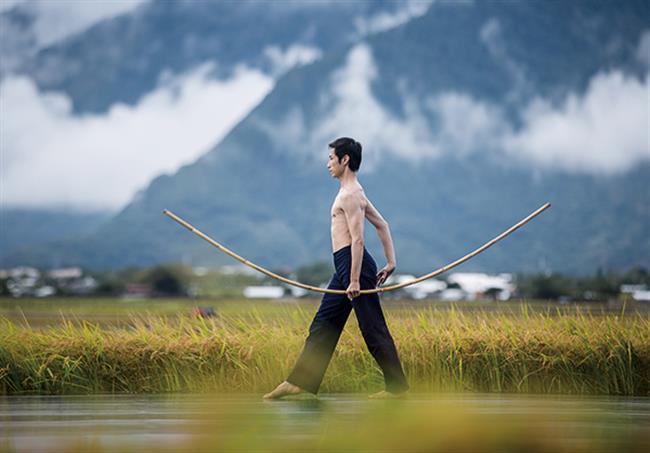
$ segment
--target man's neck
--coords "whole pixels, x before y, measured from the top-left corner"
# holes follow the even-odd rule
[[[356,173],[350,170],[346,170],[343,174],[340,179],[340,188],[348,188],[357,186],[358,184]]]

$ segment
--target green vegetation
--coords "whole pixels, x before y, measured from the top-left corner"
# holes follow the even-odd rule
[[[296,273],[298,281],[317,286],[324,282],[328,282],[332,276],[334,270],[332,264],[329,262],[317,262],[310,265],[298,267]]]
[[[0,316],[0,394],[38,393],[151,392],[266,392],[285,378],[301,349],[317,304],[316,300],[250,303],[242,300],[216,304],[217,316],[209,318],[193,317],[190,304],[169,300],[159,306],[151,301],[140,301],[140,307],[151,307],[140,314],[124,309],[115,325],[103,325],[83,319],[80,306],[70,315],[60,311],[62,321],[36,329],[15,318]],[[448,391],[520,392],[587,394],[650,395],[650,321],[647,314],[622,310],[612,314],[585,311],[577,307],[559,309],[539,308],[534,304],[510,305],[508,309],[490,310],[499,303],[469,304],[474,310],[459,310],[455,304],[436,305],[392,302],[383,306],[413,392]],[[367,350],[352,313],[321,387],[320,392],[363,392],[379,390],[384,386],[381,372]]]
[[[575,300],[604,300],[619,297],[621,285],[626,284],[644,284],[650,288],[650,273],[646,268],[638,266],[632,268],[625,272],[617,272],[613,271],[605,273],[600,269],[592,276],[571,277],[556,273],[548,274],[521,274],[517,276],[516,282],[518,291],[522,296],[534,299],[550,299],[569,298]]]

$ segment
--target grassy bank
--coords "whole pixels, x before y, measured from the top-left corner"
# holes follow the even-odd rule
[[[68,319],[40,330],[0,316],[0,394],[38,393],[155,392],[195,391],[240,392],[266,392],[286,377],[301,349],[317,304],[286,304],[267,309],[252,308],[246,311],[222,310],[216,318],[200,319],[184,313],[174,317],[152,314],[138,316],[133,314],[122,325],[109,327],[84,320]],[[596,315],[575,310],[535,312],[524,305],[515,312],[421,308],[406,307],[387,311],[387,320],[413,391],[464,391],[650,395],[650,320],[646,314],[618,314]],[[367,392],[384,388],[381,372],[367,350],[353,313],[344,331],[319,392]]]

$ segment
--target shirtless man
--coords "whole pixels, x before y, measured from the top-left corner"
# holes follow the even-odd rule
[[[396,263],[392,240],[388,224],[366,196],[356,174],[361,162],[361,145],[351,138],[343,137],[329,143],[328,170],[332,176],[340,181],[340,189],[334,201],[331,211],[331,237],[335,272],[327,288],[345,290],[345,295],[325,293],[312,323],[302,352],[288,378],[277,386],[273,391],[263,395],[266,400],[306,392],[316,394],[339,338],[350,312],[354,308],[361,332],[368,348],[382,370],[387,389],[374,394],[369,398],[391,398],[404,396],[409,387],[398,357],[397,351],[385,321],[378,294],[360,294],[360,290],[374,288],[383,283],[394,271]],[[364,217],[375,227],[385,253],[387,264],[378,274],[376,264],[364,245]]]

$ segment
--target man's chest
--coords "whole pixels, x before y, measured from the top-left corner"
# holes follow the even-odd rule
[[[344,213],[341,202],[340,203],[339,197],[336,197],[331,207],[331,216],[334,220],[336,218],[342,217]]]

